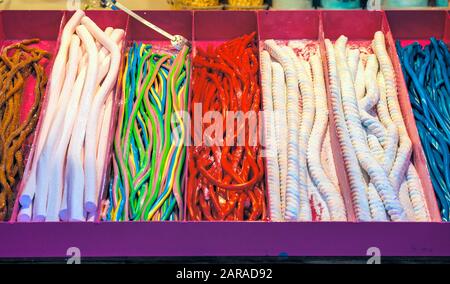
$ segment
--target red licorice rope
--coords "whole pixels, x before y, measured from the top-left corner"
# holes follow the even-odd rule
[[[216,122],[214,118],[210,123],[202,124],[202,145],[195,145],[190,147],[189,172],[187,195],[187,206],[189,219],[199,221],[204,220],[215,221],[219,220],[236,221],[250,220],[266,220],[266,212],[264,188],[264,168],[259,141],[252,144],[250,138],[257,139],[257,126],[246,123],[239,125],[234,120],[232,129],[227,126],[228,111],[247,113],[253,111],[257,120],[259,112],[261,100],[258,74],[259,70],[258,53],[256,42],[255,33],[231,40],[217,47],[208,46],[206,50],[198,49],[193,62],[193,92],[192,107],[196,104],[202,104],[203,115],[209,111],[214,111],[222,116],[223,124],[223,133],[214,132],[214,137],[204,130]],[[237,139],[241,135],[245,135],[245,145],[239,145]],[[195,125],[190,134],[195,135]],[[227,141],[233,141],[232,145],[227,145]]]

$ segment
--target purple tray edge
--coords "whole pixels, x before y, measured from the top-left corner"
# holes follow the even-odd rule
[[[444,223],[261,223],[205,223],[186,222],[178,223],[163,222],[157,223],[128,223],[0,223],[0,258],[45,257],[66,257],[67,248],[76,247],[80,249],[81,257],[128,257],[177,256],[277,256],[281,255],[296,256],[366,256],[370,246],[379,248],[382,256],[450,256],[450,224]]]

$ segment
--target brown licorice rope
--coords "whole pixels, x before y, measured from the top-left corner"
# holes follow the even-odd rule
[[[50,54],[46,51],[30,46],[39,42],[39,39],[29,39],[8,46],[3,49],[0,56],[0,221],[6,220],[10,217],[14,204],[14,188],[24,171],[24,165],[22,147],[27,138],[32,132],[36,126],[41,106],[41,99],[44,93],[47,82],[47,77],[41,62],[43,58],[49,58]],[[36,78],[34,103],[25,120],[20,124],[20,112],[25,84],[30,75]]]

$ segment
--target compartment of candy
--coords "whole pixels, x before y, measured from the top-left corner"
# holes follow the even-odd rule
[[[450,194],[448,185],[450,181],[448,155],[449,148],[447,143],[450,124],[448,119],[449,113],[448,109],[449,103],[447,96],[450,90],[449,73],[450,55],[448,49],[448,45],[450,38],[450,18],[445,11],[392,11],[387,14],[393,36],[396,41],[397,50],[401,64],[420,137],[426,157],[428,168],[443,221],[449,221]]]
[[[339,173],[340,158],[332,122],[329,117],[325,84],[325,66],[320,47],[321,24],[319,11],[272,11],[257,13],[260,32],[261,70],[265,119],[264,120],[267,156],[267,181],[269,196],[269,210],[273,221],[350,221],[354,219],[349,195],[345,189],[346,183],[345,174]],[[280,140],[274,137],[288,137]],[[283,29],[278,28],[283,24]]]
[[[410,220],[423,221],[439,221],[439,217],[436,213],[436,200],[429,194],[433,192],[416,127],[412,117],[412,113],[388,24],[383,12],[353,11],[323,11],[323,19],[324,35],[329,73],[329,87],[335,113],[336,126],[340,131],[340,142],[343,153],[351,189],[356,193],[353,200],[357,220],[364,221],[372,220],[377,221],[389,220],[402,221]],[[334,47],[332,41],[336,40]]]
[[[186,152],[185,141],[187,125],[185,114],[188,108],[190,73],[190,50],[186,46],[180,51],[176,50],[167,39],[152,31],[134,19],[130,19],[123,76],[120,94],[119,114],[114,136],[114,149],[112,157],[112,167],[108,191],[104,192],[104,208],[101,218],[105,221],[156,221],[175,220],[180,221],[184,219],[184,200],[186,169],[185,162]],[[181,35],[192,42],[192,13],[185,11],[139,11],[138,14],[173,34]]]
[[[65,13],[59,39],[58,53],[50,79],[52,82],[48,90],[48,99],[39,123],[37,138],[34,143],[33,158],[29,158],[26,173],[21,183],[19,197],[15,207],[13,220],[24,221],[76,221],[95,220],[98,209],[100,188],[104,186],[104,178],[106,171],[110,145],[110,138],[115,110],[117,104],[115,92],[116,80],[121,62],[122,46],[120,42],[124,39],[128,16],[122,14],[104,11],[90,11],[86,13],[79,11]]]
[[[13,211],[15,199],[33,139],[38,118],[45,101],[45,88],[52,65],[62,18],[64,12],[42,11],[0,11],[0,43],[2,51],[1,65],[3,86],[0,97],[0,123],[1,135],[0,173],[0,222],[9,220]]]
[[[247,11],[231,11],[227,12],[194,12],[194,49],[191,112],[192,124],[191,134],[193,143],[189,148],[188,186],[186,195],[187,219],[195,221],[257,221],[266,219],[266,203],[264,179],[264,160],[261,152],[259,134],[260,89],[258,68],[257,23],[256,13]]]

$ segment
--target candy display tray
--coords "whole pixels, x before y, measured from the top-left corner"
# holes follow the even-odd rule
[[[408,35],[409,27],[398,23],[392,13],[361,11],[315,11],[157,11],[138,11],[142,15],[173,34],[180,34],[193,41],[194,50],[209,43],[219,43],[240,35],[254,31],[258,33],[259,41],[270,38],[285,40],[311,39],[318,42],[323,60],[325,57],[323,41],[327,37],[334,41],[342,33],[352,41],[370,41],[375,31],[381,30],[385,33],[389,52],[392,58],[397,74],[400,103],[414,147],[413,159],[424,187],[433,222],[425,223],[372,223],[356,222],[353,213],[349,211],[349,222],[288,222],[284,223],[268,222],[192,222],[188,221],[172,222],[104,222],[80,223],[17,223],[13,221],[0,223],[0,242],[5,245],[0,246],[0,258],[43,257],[65,257],[68,247],[78,247],[83,257],[199,256],[365,256],[369,248],[378,247],[384,256],[450,256],[450,248],[447,244],[450,237],[450,224],[441,223],[423,152],[412,115],[411,107],[398,60],[392,35]],[[0,11],[0,41],[3,47],[7,42],[36,37],[50,40],[53,54],[57,51],[61,28],[73,12],[55,11]],[[154,43],[163,48],[170,48],[170,43],[120,12],[94,11],[87,14],[103,28],[109,25],[126,30],[126,40],[127,46],[134,40]],[[342,157],[335,152],[335,160],[340,185],[346,199],[347,208],[352,208],[349,193],[348,179],[342,166]],[[110,162],[103,173],[103,192],[109,178]],[[118,84],[116,88],[115,109],[122,103]],[[443,38],[449,38],[448,13],[445,26]],[[333,148],[337,149],[337,137],[332,132]],[[110,138],[115,128],[116,117],[112,120]],[[407,11],[394,11],[401,15]],[[429,34],[423,34],[420,38],[427,38]],[[27,112],[25,103],[23,113]]]

